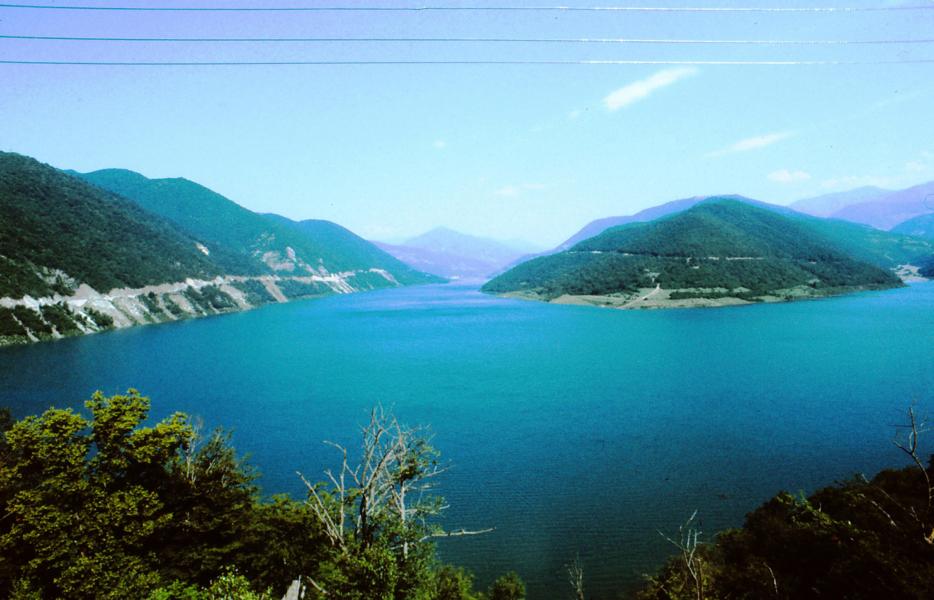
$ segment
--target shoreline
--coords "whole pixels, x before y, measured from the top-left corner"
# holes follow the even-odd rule
[[[619,310],[650,310],[700,308],[718,308],[822,299],[871,291],[879,291],[904,287],[909,283],[925,282],[930,280],[912,278],[898,286],[856,286],[841,288],[829,288],[819,291],[803,286],[780,290],[774,290],[767,294],[743,297],[729,295],[729,290],[688,290],[656,288],[641,288],[633,294],[583,295],[565,294],[552,298],[547,298],[538,293],[521,291],[508,292],[494,295],[504,298],[533,301],[559,305],[586,306]],[[672,293],[693,294],[701,294],[706,291],[712,291],[711,297],[695,297],[671,298]]]

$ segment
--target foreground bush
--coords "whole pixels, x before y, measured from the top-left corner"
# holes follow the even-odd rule
[[[437,530],[426,521],[441,505],[440,498],[420,494],[405,502],[392,493],[419,490],[424,479],[438,472],[435,452],[423,437],[391,420],[379,421],[393,430],[379,437],[371,450],[390,453],[364,487],[354,484],[337,491],[324,484],[309,484],[309,501],[300,503],[281,495],[262,502],[254,482],[256,474],[235,455],[229,435],[219,431],[202,437],[188,416],[178,413],[150,427],[143,426],[150,407],[149,400],[134,390],[109,398],[97,393],[86,405],[91,418],[58,408],[14,423],[4,411],[0,415],[0,531],[0,598],[149,598],[155,600],[278,599],[294,579],[303,581],[307,598],[369,599],[470,600],[479,597],[467,572],[437,564],[430,539]],[[375,507],[373,500],[388,495],[391,504]],[[383,445],[384,440],[402,440],[404,445]]]
[[[636,597],[641,600],[658,599],[751,599],[768,598],[793,599],[823,598],[876,599],[883,598],[934,599],[934,547],[930,539],[931,510],[928,478],[934,471],[929,465],[925,471],[914,467],[880,472],[872,481],[859,478],[820,490],[807,498],[781,493],[748,515],[743,528],[722,532],[713,543],[691,546],[688,535],[674,541],[683,551],[662,569]]]

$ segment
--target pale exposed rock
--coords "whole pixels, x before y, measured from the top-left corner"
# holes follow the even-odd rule
[[[194,318],[224,311],[196,306],[184,294],[189,288],[200,291],[206,286],[214,286],[231,298],[239,310],[247,310],[254,307],[247,299],[246,294],[232,284],[237,282],[258,281],[278,303],[289,302],[277,283],[287,280],[326,286],[332,293],[343,294],[361,291],[352,284],[354,275],[364,272],[377,273],[394,286],[401,285],[388,271],[374,268],[364,271],[328,272],[322,265],[315,269],[294,257],[294,251],[288,253],[289,262],[275,262],[284,269],[293,270],[297,263],[309,275],[284,277],[277,275],[251,276],[219,276],[211,280],[189,278],[181,282],[171,282],[137,288],[117,288],[101,293],[85,283],[79,284],[63,273],[55,272],[55,277],[68,283],[76,291],[70,296],[55,295],[36,299],[28,295],[20,299],[6,297],[0,298],[0,306],[11,309],[20,305],[38,311],[43,306],[64,303],[76,314],[75,322],[81,333],[93,333],[99,330],[90,314],[92,310],[110,317],[115,328],[177,320],[181,318]],[[169,303],[174,303],[183,314],[179,316],[169,311]],[[27,331],[28,341],[40,341],[33,332]],[[53,330],[53,337],[61,337],[60,332]]]

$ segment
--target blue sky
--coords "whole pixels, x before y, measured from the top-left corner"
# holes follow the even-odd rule
[[[209,186],[252,210],[276,212],[292,218],[328,218],[372,239],[398,239],[441,225],[480,235],[525,239],[543,246],[557,244],[593,218],[630,213],[661,202],[697,194],[738,193],[775,203],[865,185],[899,188],[934,179],[934,63],[838,65],[424,65],[156,67],[0,65],[0,149],[27,154],[59,167],[83,170],[122,166],[152,177],[183,176]],[[900,40],[934,38],[934,10],[812,13],[548,12],[516,11],[202,13],[0,10],[0,35],[264,37],[451,37],[805,40]],[[867,62],[934,58],[934,44],[738,45],[694,44],[339,43],[226,44],[35,41],[0,39],[0,60],[180,61],[285,60],[532,60],[791,61],[826,60]],[[658,6],[806,6],[810,3],[721,2],[641,3]],[[876,2],[824,3],[820,6],[899,6],[882,0]],[[561,2],[555,4],[636,6],[629,2]],[[282,1],[275,6],[324,4]],[[220,4],[193,0],[187,6]]]

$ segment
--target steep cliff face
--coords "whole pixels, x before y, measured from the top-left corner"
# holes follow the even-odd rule
[[[21,344],[99,332],[111,329],[174,321],[252,309],[266,304],[286,302],[291,300],[393,287],[400,285],[391,274],[380,269],[329,274],[283,277],[275,275],[253,276],[220,276],[209,280],[188,278],[184,281],[133,288],[117,288],[101,293],[86,284],[79,284],[72,294],[64,295],[57,293],[44,297],[0,298],[0,345]]]

